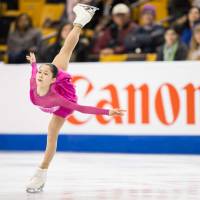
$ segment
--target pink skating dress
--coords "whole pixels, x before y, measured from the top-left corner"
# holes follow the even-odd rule
[[[30,81],[30,98],[33,104],[39,107],[41,110],[45,112],[52,113],[63,118],[65,118],[71,114],[75,110],[84,113],[88,114],[105,115],[109,115],[109,110],[107,109],[103,109],[95,107],[79,105],[77,102],[77,98],[75,88],[71,81],[71,75],[60,69],[58,71],[55,82],[51,84],[50,88],[47,94],[43,96],[39,96],[37,93],[36,76],[37,70],[37,66],[36,62],[31,64],[32,68],[32,73]]]

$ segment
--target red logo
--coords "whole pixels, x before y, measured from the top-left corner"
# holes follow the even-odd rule
[[[156,92],[152,93],[151,88],[146,82],[138,87],[133,84],[129,84],[124,87],[127,95],[123,97],[127,100],[127,108],[122,109],[127,109],[128,121],[125,123],[132,124],[136,124],[136,97],[136,93],[140,93],[141,97],[141,108],[137,108],[141,110],[141,124],[150,124],[151,122],[150,103],[150,99],[153,98],[154,106],[151,110],[151,112],[155,112],[157,119],[163,124],[167,126],[175,124],[180,115],[180,113],[182,106],[185,107],[186,113],[185,120],[185,124],[191,125],[196,123],[196,119],[195,100],[195,92],[199,91],[200,87],[195,88],[193,84],[189,83],[182,88],[178,88],[174,85],[170,83],[164,83],[157,88]],[[110,83],[102,87],[101,91],[107,91],[111,97],[108,99],[100,99],[95,105],[100,108],[105,108],[106,104],[113,108],[121,108],[119,97],[120,93],[115,85]],[[92,93],[95,89],[95,88],[91,81],[87,78],[83,76],[74,76],[72,80],[74,84],[78,85],[78,81],[85,81],[88,85],[87,89],[84,95],[86,97]],[[97,115],[96,118],[99,124],[104,125],[109,124],[111,120],[114,120],[116,124],[123,124],[124,119],[120,116],[115,116],[108,119],[102,115]],[[167,119],[165,106],[164,101],[165,97],[161,94],[163,89],[167,90],[168,94],[170,98],[168,103],[172,111],[172,120]],[[81,125],[86,123],[90,120],[91,116],[90,116],[85,120],[81,120],[77,118],[72,114],[67,120],[72,124],[77,125]],[[184,92],[184,97],[181,97],[180,92]],[[183,98],[185,98],[183,102]]]

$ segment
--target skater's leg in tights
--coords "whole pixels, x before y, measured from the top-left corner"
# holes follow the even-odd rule
[[[31,178],[26,186],[26,191],[32,193],[43,191],[42,190],[45,184],[47,177],[47,170],[52,159],[56,151],[57,145],[57,140],[59,132],[61,128],[64,123],[65,119],[57,116],[55,115],[54,114],[49,124],[48,129],[47,143],[45,152],[43,160],[41,164],[37,169],[34,174],[32,178]]]
[[[50,163],[53,158],[54,155],[56,151],[57,145],[57,140],[59,132],[61,128],[65,121],[65,119],[55,115],[54,114],[49,124],[48,129],[47,143],[45,152],[43,160],[39,168],[46,169],[48,168]]]

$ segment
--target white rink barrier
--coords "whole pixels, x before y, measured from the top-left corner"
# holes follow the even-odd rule
[[[128,110],[124,117],[117,117],[86,115],[75,111],[67,120],[62,129],[62,135],[81,136],[81,135],[96,136],[145,136],[174,136],[199,137],[200,133],[200,69],[199,62],[122,62],[118,63],[71,63],[68,71],[73,77],[73,81],[76,86],[77,94],[79,98],[78,103],[82,105],[96,106],[106,108],[113,108],[118,107]],[[51,115],[41,111],[30,102],[29,95],[29,82],[31,70],[31,66],[27,64],[21,65],[10,65],[0,64],[0,89],[1,93],[0,103],[1,109],[0,134],[4,136],[12,134],[13,135],[46,134],[47,128]]]

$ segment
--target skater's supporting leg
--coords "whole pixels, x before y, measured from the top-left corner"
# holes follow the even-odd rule
[[[52,159],[56,151],[57,144],[57,140],[58,134],[65,120],[64,118],[59,117],[55,115],[54,114],[49,124],[48,130],[48,134],[47,143],[46,149],[43,161],[41,165],[37,169],[35,173],[28,183],[26,187],[26,191],[32,193],[43,191],[42,190],[45,184],[47,176],[47,170]]]
[[[53,115],[48,127],[48,131],[47,142],[45,154],[42,162],[40,166],[40,168],[45,169],[47,169],[56,151],[57,146],[57,142],[58,134],[62,126],[65,121],[65,119],[55,115]]]

